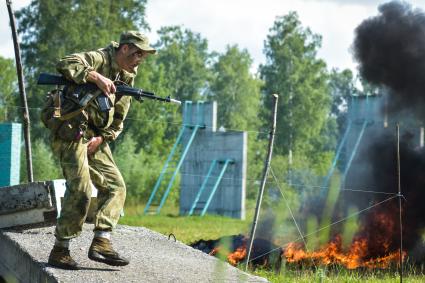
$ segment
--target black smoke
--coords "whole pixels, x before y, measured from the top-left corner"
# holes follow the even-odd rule
[[[393,198],[371,209],[360,215],[361,227],[358,236],[362,238],[367,238],[370,244],[369,251],[371,257],[382,256],[391,251],[396,251],[399,247],[400,240],[399,211],[399,199],[396,195],[398,191],[397,142],[394,134],[386,133],[361,152],[361,156],[357,162],[356,166],[369,166],[370,170],[355,175],[347,176],[351,186],[360,186],[364,188],[372,188],[380,194],[365,194],[361,197],[355,192],[344,192],[344,198],[350,200],[351,204],[355,203],[360,208],[364,208],[388,199]],[[425,224],[425,207],[424,203],[425,197],[425,149],[416,146],[412,135],[405,131],[401,136],[400,151],[400,184],[402,196],[403,250],[408,251],[409,256],[417,260],[423,257],[423,250],[417,253],[418,249],[423,249],[422,240]],[[388,244],[387,248],[383,249],[385,240]],[[384,219],[379,217],[385,215]]]
[[[402,133],[400,147],[401,173],[401,185],[403,197],[403,212],[404,246],[411,256],[415,256],[415,251],[421,250],[419,257],[423,256],[422,236],[425,225],[425,149],[419,147],[419,138],[417,133],[425,118],[425,15],[422,10],[416,9],[406,2],[393,1],[379,6],[379,14],[362,22],[355,30],[355,39],[353,45],[354,56],[358,63],[360,75],[370,83],[383,87],[388,95],[387,100],[390,119],[389,130],[374,135],[372,142],[363,147],[357,166],[370,168],[357,175],[352,173],[350,185],[356,186],[356,180],[361,180],[361,186],[373,188],[377,191],[385,193],[398,193],[397,157],[395,131],[395,122],[400,123]],[[380,242],[385,234],[391,234],[390,250],[396,250],[399,244],[398,197],[362,215],[362,233],[373,242]],[[377,196],[358,198],[352,193],[345,196],[362,207],[381,201],[390,195]],[[392,221],[390,226],[383,222],[375,221],[377,213],[389,214]],[[405,113],[413,114],[413,123],[411,117],[406,119]]]
[[[359,64],[359,71],[361,76],[373,84],[387,87],[390,91],[390,110],[398,111],[407,109],[416,113],[420,118],[424,118],[425,91],[425,13],[419,9],[414,9],[406,2],[393,1],[379,6],[379,15],[365,20],[356,28],[353,49],[354,57]]]

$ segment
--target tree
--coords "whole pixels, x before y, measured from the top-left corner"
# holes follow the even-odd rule
[[[340,71],[335,68],[331,70],[328,83],[332,100],[332,104],[331,111],[332,115],[336,120],[339,132],[339,136],[341,136],[346,127],[347,111],[347,107],[348,99],[359,94],[359,90],[356,88],[353,74],[351,70],[347,69]]]
[[[42,107],[46,89],[35,85],[35,79],[40,72],[55,72],[55,66],[59,58],[67,54],[91,50],[107,46],[111,40],[118,41],[119,35],[126,30],[147,30],[148,26],[145,20],[145,12],[146,0],[124,0],[120,1],[106,0],[67,0],[63,1],[47,0],[33,0],[30,5],[17,12],[19,31],[22,37],[21,49],[27,74],[29,105],[33,109]],[[123,173],[129,186],[132,196],[138,196],[137,189],[144,189],[152,177],[143,162],[150,159],[155,160],[153,156],[143,154],[144,159],[140,159],[141,151],[136,149],[131,135],[122,144],[123,148],[118,151],[116,155],[117,160],[124,169]],[[47,171],[34,170],[36,179],[51,177],[55,175],[53,160],[47,153],[47,146],[41,140],[47,141],[47,131],[39,122],[39,112],[31,109],[32,125],[32,136],[35,140],[34,164],[43,164],[40,168],[46,164]],[[138,126],[145,123],[150,113],[142,113]],[[155,134],[145,141],[161,140],[161,134]],[[139,174],[143,169],[146,173],[149,178],[140,178]],[[152,165],[153,170],[158,170],[156,165]],[[137,113],[130,111],[130,116]],[[125,161],[129,164],[125,167]],[[149,102],[145,102],[145,107]]]
[[[22,37],[21,47],[25,64],[30,73],[42,71],[54,71],[57,60],[66,54],[96,49],[105,46],[112,40],[116,40],[123,31],[134,29],[148,29],[145,19],[145,12],[146,0],[123,0],[119,1],[107,0],[66,0],[62,1],[48,0],[33,0],[28,6],[17,12],[19,31]]]
[[[129,118],[126,122],[126,126],[136,142],[136,150],[142,149],[148,153],[163,156],[167,154],[170,147],[174,141],[176,134],[181,123],[181,112],[182,108],[172,104],[153,101],[148,99],[141,103],[133,103],[129,113]],[[158,55],[148,57],[146,61],[139,66],[138,76],[136,78],[135,86],[144,89],[154,91],[156,95],[164,97],[169,96],[175,97],[171,92],[172,90],[168,87],[173,84],[169,79],[163,65],[158,63]]]
[[[250,71],[252,60],[247,50],[240,51],[237,46],[228,46],[226,52],[219,56],[217,61],[213,66],[214,78],[211,83],[210,88],[210,98],[217,101],[218,105],[218,125],[229,129],[252,130],[257,131],[260,124],[258,118],[258,114],[260,110],[260,93],[261,81],[253,76]]]
[[[162,52],[159,52],[156,62],[160,66],[159,71],[164,72],[161,74],[166,76],[165,87],[169,92],[169,94],[181,100],[189,100],[196,101],[202,98],[203,93],[208,86],[211,74],[209,68],[210,63],[213,55],[208,52],[208,44],[207,40],[202,38],[200,34],[191,31],[186,29],[184,30],[178,26],[171,26],[169,27],[163,27],[158,31],[159,39],[155,46]]]
[[[261,125],[258,115],[260,113],[261,101],[260,93],[262,82],[250,73],[250,69],[252,65],[252,60],[247,50],[241,50],[236,46],[228,46],[224,54],[220,54],[217,60],[212,67],[213,74],[213,78],[210,84],[209,99],[216,100],[218,105],[217,121],[218,125],[230,130],[248,131],[248,175],[250,179],[259,179],[262,171],[264,155],[266,146],[262,140],[258,138],[258,132]],[[255,193],[258,186],[255,182],[247,182],[248,197],[252,197]]]
[[[59,161],[54,157],[52,152],[49,146],[39,139],[34,142],[32,148],[32,157],[34,172],[34,179],[38,181],[52,180],[61,178],[61,174],[62,172],[59,165]],[[27,177],[25,164],[26,164],[25,154],[21,154],[21,182],[28,182]]]
[[[328,82],[332,99],[332,114],[338,117],[343,110],[344,112],[344,106],[346,103],[346,101],[349,97],[357,95],[359,91],[355,86],[354,76],[351,70],[347,69],[340,71],[335,68],[331,70],[329,77],[329,82]]]
[[[12,59],[4,58],[0,56],[0,121],[14,121],[17,113],[18,113],[16,106],[17,95],[17,79],[16,70]]]
[[[267,37],[264,50],[266,57],[266,63],[260,66],[261,77],[265,82],[263,90],[265,95],[263,99],[266,106],[270,106],[270,94],[277,92],[280,96],[278,110],[278,121],[276,143],[276,152],[280,154],[287,154],[290,148],[294,151],[296,156],[314,156],[323,149],[316,146],[321,145],[326,124],[330,116],[331,99],[327,83],[328,76],[325,62],[317,57],[317,51],[321,44],[321,37],[311,32],[310,28],[303,28],[295,12],[291,12],[287,15],[277,18]]]
[[[209,84],[211,73],[208,67],[212,55],[208,51],[208,45],[207,40],[202,38],[201,35],[177,26],[163,27],[158,31],[159,39],[154,45],[158,50],[158,55],[149,57],[147,61],[140,66],[136,84],[145,89],[153,90],[159,96],[170,96],[183,101],[188,100],[196,101],[201,99]],[[137,143],[136,150],[143,148],[146,152],[159,154],[160,158],[165,157],[177,137],[177,133],[182,122],[181,115],[182,108],[174,105],[148,101],[141,104],[135,105],[131,111],[131,115],[134,119],[129,120],[132,136]]]

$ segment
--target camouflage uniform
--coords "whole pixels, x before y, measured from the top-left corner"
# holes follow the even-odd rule
[[[95,100],[91,101],[86,109],[88,116],[88,127],[83,137],[76,141],[66,141],[56,134],[52,139],[52,146],[54,153],[59,157],[64,176],[68,182],[61,214],[58,219],[55,234],[57,239],[65,240],[73,238],[80,234],[88,211],[91,195],[91,182],[98,190],[97,198],[98,202],[98,209],[95,219],[95,230],[110,231],[117,223],[125,201],[126,193],[126,187],[122,176],[113,159],[111,151],[107,142],[115,140],[123,129],[123,122],[130,107],[131,97],[125,96],[118,98],[110,94],[110,101],[113,106],[109,112],[101,112]],[[94,51],[69,55],[60,60],[57,66],[57,70],[68,79],[78,84],[87,83],[88,72],[95,71],[112,80],[120,80],[132,86],[137,71],[130,73],[120,69],[115,60],[115,53],[119,43],[113,42],[108,47]],[[87,143],[93,136],[102,136],[104,141],[99,147],[96,152],[90,155],[87,154]]]

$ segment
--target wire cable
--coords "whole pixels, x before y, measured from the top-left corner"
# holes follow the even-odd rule
[[[342,222],[348,219],[358,215],[364,212],[382,204],[391,200],[398,197],[397,195],[388,198],[380,202],[368,207],[350,215],[330,224],[326,226],[322,227],[315,231],[308,234],[304,235],[304,239],[315,234],[323,230]],[[279,247],[271,250],[254,258],[250,259],[250,261],[257,259],[270,253],[276,250],[281,249],[281,247]],[[284,244],[284,246],[292,242],[296,242],[300,240],[302,238],[298,238],[293,241]]]

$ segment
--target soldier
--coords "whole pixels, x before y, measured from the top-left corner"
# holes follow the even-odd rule
[[[55,155],[59,157],[61,165],[67,186],[62,209],[56,225],[55,234],[56,240],[49,257],[48,263],[53,266],[65,269],[78,269],[78,265],[70,255],[69,246],[69,240],[76,237],[81,233],[87,214],[90,202],[92,183],[98,190],[97,198],[98,208],[95,218],[94,237],[87,256],[92,260],[115,266],[123,266],[129,264],[128,260],[117,253],[113,248],[111,242],[111,232],[118,221],[125,202],[126,188],[123,178],[113,159],[108,142],[115,140],[123,129],[123,122],[129,109],[132,98],[128,96],[116,97],[114,81],[119,80],[132,86],[136,75],[138,66],[149,54],[153,54],[157,51],[150,46],[146,36],[136,31],[128,31],[121,35],[119,44],[113,41],[108,47],[94,51],[69,55],[61,59],[57,65],[57,70],[65,77],[78,85],[89,82],[94,83],[107,96],[112,107],[109,111],[101,111],[99,104],[96,99],[92,99],[82,113],[64,122],[52,136],[52,148]],[[70,87],[64,91],[65,98],[75,92],[75,88]],[[78,100],[87,99],[86,95],[79,93]]]

